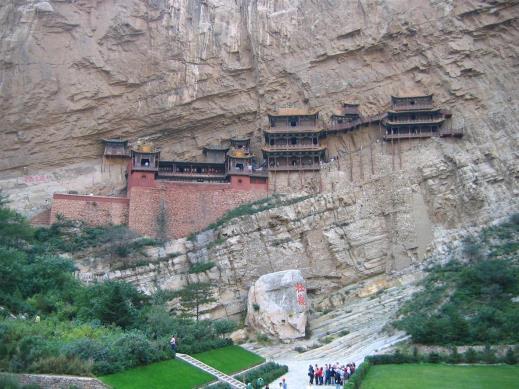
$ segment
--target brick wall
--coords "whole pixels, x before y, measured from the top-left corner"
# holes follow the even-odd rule
[[[172,239],[186,236],[193,232],[199,231],[215,221],[227,211],[242,204],[262,198],[267,195],[266,185],[254,185],[244,183],[244,188],[233,188],[230,183],[188,183],[156,181],[156,187],[132,187],[130,193],[129,227],[142,234],[153,236],[157,236],[157,220],[161,208],[165,211],[167,226],[167,236]]]
[[[67,219],[80,220],[92,225],[121,224],[128,224],[128,219],[129,199],[121,197],[97,196],[90,196],[63,194],[54,194],[50,217],[50,222],[53,223],[56,219],[56,215],[61,214]]]

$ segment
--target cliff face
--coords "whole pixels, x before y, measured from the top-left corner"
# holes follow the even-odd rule
[[[0,170],[15,176],[50,166],[63,166],[94,159],[101,154],[100,137],[149,137],[162,147],[164,157],[182,158],[196,156],[203,145],[237,134],[251,134],[259,140],[259,128],[265,124],[267,110],[289,104],[320,108],[325,117],[341,100],[357,100],[365,114],[383,110],[391,93],[435,92],[436,102],[453,110],[456,121],[464,121],[469,130],[470,147],[482,147],[499,152],[500,156],[511,156],[517,120],[517,24],[518,8],[515,1],[390,1],[230,0],[123,0],[69,1],[11,0],[0,4],[0,22],[3,27],[0,47],[1,97],[3,154]]]
[[[456,245],[466,231],[519,210],[518,111],[518,5],[516,1],[380,0],[79,0],[71,1],[11,0],[0,3],[1,40],[0,45],[0,97],[2,152],[0,163],[0,186],[7,191],[17,208],[30,215],[43,207],[53,191],[73,190],[113,193],[124,187],[124,166],[102,165],[100,138],[118,137],[129,138],[146,137],[162,148],[164,159],[199,157],[201,147],[237,135],[251,135],[257,148],[268,110],[289,105],[320,109],[324,120],[342,100],[359,102],[364,115],[386,110],[390,94],[434,93],[436,105],[452,110],[454,126],[466,129],[462,140],[440,138],[392,144],[380,141],[380,128],[372,127],[325,139],[331,155],[340,157],[323,167],[320,178],[302,180],[300,176],[278,177],[280,190],[322,193],[297,203],[237,219],[220,229],[200,234],[195,242],[180,239],[149,255],[162,258],[159,263],[113,273],[98,260],[84,261],[80,275],[83,280],[113,278],[129,280],[147,291],[159,287],[175,290],[194,278],[211,279],[218,285],[218,303],[206,309],[215,317],[241,315],[249,286],[262,274],[296,268],[303,272],[312,304],[323,307],[336,306],[353,295],[328,294],[345,286],[367,284],[360,298],[396,284],[429,254],[441,255],[446,245]],[[187,274],[190,263],[209,260],[217,264],[211,271],[198,275]],[[397,302],[379,315],[378,324],[396,312]]]

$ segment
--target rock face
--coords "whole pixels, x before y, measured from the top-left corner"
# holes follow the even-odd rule
[[[464,126],[465,135],[462,140],[440,139],[387,143],[380,141],[380,127],[366,128],[325,140],[330,154],[341,158],[324,166],[314,188],[300,187],[301,177],[296,174],[287,177],[285,188],[296,188],[296,196],[315,191],[322,192],[303,201],[236,219],[219,229],[199,235],[194,242],[183,239],[170,242],[164,250],[149,254],[157,263],[116,272],[94,259],[80,265],[80,279],[124,279],[145,290],[181,288],[189,279],[213,281],[218,287],[218,303],[208,309],[206,316],[239,318],[246,308],[248,289],[264,274],[298,268],[306,280],[310,302],[329,292],[379,276],[393,277],[395,272],[418,265],[430,253],[442,254],[445,246],[458,243],[466,231],[519,210],[518,110],[519,94],[517,68],[519,6],[516,1],[389,0],[329,1],[293,0],[139,0],[55,1],[12,0],[0,2],[0,99],[2,150],[0,165],[0,188],[6,190],[16,208],[29,215],[44,207],[52,192],[72,190],[105,194],[118,193],[124,186],[124,167],[103,165],[100,137],[148,138],[161,148],[165,159],[182,159],[200,156],[200,147],[237,135],[251,135],[258,147],[268,110],[288,105],[320,109],[324,120],[342,100],[359,102],[363,115],[386,110],[390,94],[433,93],[436,105],[453,112],[453,126]],[[210,260],[217,265],[203,274],[188,274],[189,264]]]
[[[0,44],[0,97],[2,156],[0,163],[0,183],[26,213],[42,206],[52,190],[76,190],[107,194],[113,187],[109,174],[99,174],[102,137],[149,138],[162,148],[163,159],[182,159],[201,156],[200,147],[237,135],[251,135],[259,148],[261,137],[260,128],[267,124],[266,111],[285,105],[318,108],[325,120],[340,101],[351,100],[359,102],[364,115],[384,110],[391,94],[434,92],[437,105],[451,109],[456,125],[464,123],[467,134],[460,148],[481,162],[489,161],[488,175],[495,169],[516,169],[514,150],[517,146],[518,96],[517,81],[518,4],[511,0],[480,1],[424,0],[410,1],[396,0],[322,1],[300,0],[143,0],[54,1],[14,0],[0,2],[1,37]],[[473,160],[467,160],[467,174],[471,174]]]
[[[305,328],[307,321],[307,315],[308,307],[305,282],[300,270],[288,270],[284,271],[266,274],[260,277],[249,290],[248,298],[246,323],[252,329],[283,340],[305,337]]]

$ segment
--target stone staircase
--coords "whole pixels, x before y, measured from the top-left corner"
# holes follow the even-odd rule
[[[225,374],[188,355],[184,354],[177,353],[175,357],[210,374],[215,377],[220,381],[229,384],[232,388],[239,389],[246,389],[246,385],[232,377]]]

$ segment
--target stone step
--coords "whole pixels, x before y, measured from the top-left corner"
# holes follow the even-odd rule
[[[227,375],[220,371],[211,367],[200,361],[186,354],[177,353],[176,356],[177,358],[202,370],[216,377],[220,381],[229,384],[232,388],[239,389],[246,389],[246,385],[243,383],[232,377]]]

